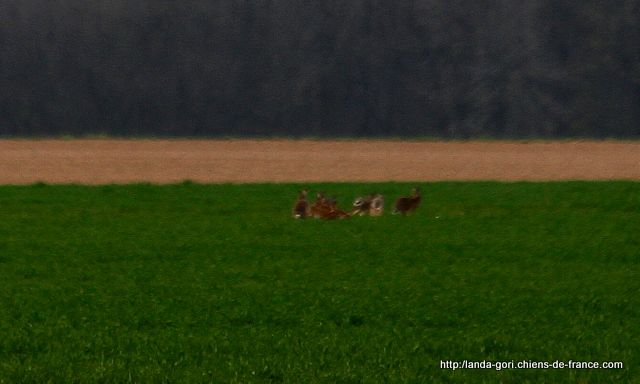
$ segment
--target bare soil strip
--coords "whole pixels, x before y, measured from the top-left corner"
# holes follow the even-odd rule
[[[481,180],[519,181],[640,179],[640,142],[592,141],[560,142],[431,142],[363,141],[265,140],[0,140],[0,184],[28,184],[37,182],[95,184],[147,182],[156,183],[172,183],[188,180],[205,183],[304,182],[347,182]]]

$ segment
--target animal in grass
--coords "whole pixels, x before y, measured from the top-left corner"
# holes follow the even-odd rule
[[[371,195],[356,198],[353,203],[354,209],[352,212],[352,215],[357,215],[364,216],[362,215],[378,216],[382,215],[384,210],[384,199],[383,195],[379,194],[371,194]]]
[[[299,192],[298,197],[294,205],[292,214],[295,219],[302,219],[310,216],[310,208],[307,199],[308,190],[304,189]]]
[[[384,199],[383,195],[379,194],[375,194],[372,199],[371,202],[369,214],[372,216],[380,216],[383,214],[384,210]]]
[[[323,193],[322,192],[318,192],[317,194],[316,192],[316,200],[310,207],[310,215],[315,218],[319,218],[322,212],[328,209],[327,207],[327,203]]]
[[[316,200],[310,208],[310,214],[315,218],[319,218],[328,220],[341,218],[345,218],[349,217],[349,214],[339,209],[335,198],[329,198],[325,197],[324,193],[318,192],[316,195]]]
[[[395,203],[393,214],[399,214],[406,215],[416,210],[420,204],[421,201],[420,190],[418,187],[414,187],[410,196],[402,197],[398,198]]]

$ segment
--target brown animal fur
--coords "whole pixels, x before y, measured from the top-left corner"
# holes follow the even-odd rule
[[[328,207],[326,203],[326,200],[323,193],[319,191],[316,195],[316,200],[313,205],[311,205],[310,209],[310,213],[314,218],[318,218],[321,217],[322,213],[328,210]]]
[[[416,210],[421,202],[420,189],[417,187],[413,187],[411,196],[398,198],[395,203],[395,208],[393,213],[396,214],[401,213],[399,214],[405,215]]]
[[[294,205],[292,214],[295,219],[303,219],[310,216],[310,210],[309,205],[307,201],[307,190],[300,191],[297,199]]]
[[[310,211],[311,215],[315,218],[319,218],[327,220],[335,219],[340,218],[345,218],[349,217],[349,214],[341,210],[337,207],[337,203],[335,199],[330,199],[326,198],[322,192],[317,193],[315,203],[311,206]]]

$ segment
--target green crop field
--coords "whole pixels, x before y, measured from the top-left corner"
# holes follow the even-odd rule
[[[300,184],[198,185],[54,186],[0,186],[0,383],[183,383],[318,382],[333,383],[544,382],[613,383],[640,382],[640,182],[454,183],[422,183],[423,203],[414,215],[403,217],[390,215],[392,198],[408,193],[411,183],[303,185],[336,196],[344,208],[358,195],[381,191],[387,198],[387,211],[383,217],[355,217],[339,221],[295,220],[289,215]],[[623,369],[442,369],[440,361],[539,361],[624,362]]]

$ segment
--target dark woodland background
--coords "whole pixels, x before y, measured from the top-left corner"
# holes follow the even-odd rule
[[[542,0],[396,0],[109,0],[0,0],[0,136],[85,135],[89,134],[171,136],[415,136],[450,138],[489,137],[505,138],[602,137],[640,137],[640,0],[594,1]]]

